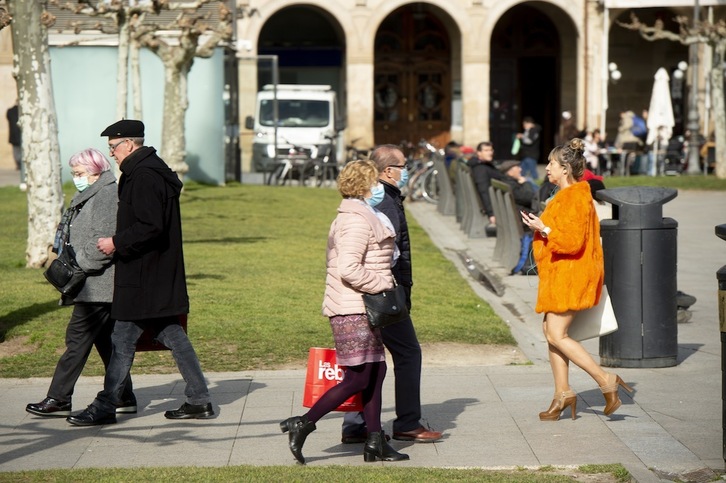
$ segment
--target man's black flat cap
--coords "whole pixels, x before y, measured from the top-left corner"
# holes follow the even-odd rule
[[[101,136],[115,137],[144,138],[144,126],[143,122],[136,120],[121,120],[107,127],[101,134]]]

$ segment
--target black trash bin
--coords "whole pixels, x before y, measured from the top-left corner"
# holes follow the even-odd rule
[[[718,289],[718,298],[720,330],[721,346],[722,374],[722,455],[725,462],[726,460],[726,264],[717,271]],[[726,223],[715,227],[716,235],[723,240],[726,240]]]
[[[677,190],[669,188],[643,187],[629,187],[601,190],[595,195],[598,199],[612,203],[612,220],[601,220],[601,232],[604,256],[605,279],[620,330],[600,338],[600,356],[602,365],[612,367],[651,368],[675,366],[677,359],[677,221],[662,216],[662,205],[677,196]]]

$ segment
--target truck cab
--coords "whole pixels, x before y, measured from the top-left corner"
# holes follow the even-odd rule
[[[248,116],[245,121],[245,127],[254,131],[252,146],[252,165],[256,171],[265,172],[273,171],[291,152],[301,153],[311,160],[336,159],[336,139],[345,127],[339,116],[336,94],[329,85],[280,85],[265,85],[257,95],[254,116]]]

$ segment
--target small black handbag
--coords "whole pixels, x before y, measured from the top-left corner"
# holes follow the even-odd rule
[[[52,261],[48,268],[44,273],[45,278],[62,294],[71,298],[75,297],[80,291],[85,284],[86,274],[78,265],[75,257],[75,253],[71,245],[66,244],[58,258]]]
[[[406,293],[404,287],[400,285],[396,285],[392,290],[385,291],[375,294],[364,294],[362,295],[369,324],[372,329],[383,328],[406,319],[409,315],[406,303]]]

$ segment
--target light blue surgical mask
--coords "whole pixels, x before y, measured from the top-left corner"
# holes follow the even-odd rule
[[[82,177],[73,177],[73,181],[75,185],[79,192],[81,192],[88,188],[90,185],[87,175]]]
[[[400,179],[397,183],[398,188],[400,189],[407,185],[407,183],[409,179],[409,174],[407,169],[403,168],[402,170],[401,168],[401,175]]]
[[[366,198],[366,202],[372,207],[374,207],[381,203],[384,198],[385,192],[384,188],[382,184],[379,183],[371,189],[371,198]]]

